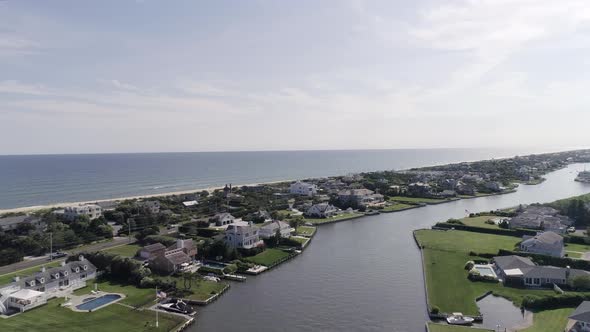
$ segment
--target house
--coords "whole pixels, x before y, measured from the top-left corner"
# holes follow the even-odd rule
[[[284,238],[289,238],[294,229],[287,223],[283,221],[275,220],[276,221],[271,221],[264,224],[260,227],[259,232],[259,238],[267,239],[275,236],[278,230],[281,237]]]
[[[259,229],[251,223],[248,223],[248,225],[229,224],[225,232],[224,240],[226,244],[232,248],[249,249],[256,247],[263,244],[263,242],[260,238],[259,233]]]
[[[318,193],[317,192],[317,186],[314,184],[312,184],[304,182],[297,181],[297,182],[291,184],[289,190],[291,194],[298,195],[309,196],[313,196]]]
[[[431,186],[427,183],[419,182],[415,182],[417,183],[412,183],[408,185],[407,190],[407,194],[408,196],[421,197],[428,197],[432,195],[432,190]]]
[[[456,197],[457,195],[456,191],[454,190],[444,190],[437,195],[444,198],[449,198]]]
[[[15,277],[13,282],[0,286],[0,314],[5,314],[13,312],[23,312],[44,304],[50,299],[86,286],[86,281],[96,277],[96,267],[82,256],[79,256],[78,260],[67,263],[62,262],[60,266],[47,269],[48,268],[42,267],[39,272],[24,278]]]
[[[25,215],[19,216],[12,216],[8,217],[0,218],[0,230],[5,231],[9,231],[17,229],[18,226],[22,224],[29,224],[35,227],[36,229],[41,230],[46,227],[46,223],[42,219],[38,217]]]
[[[590,272],[582,270],[550,266],[536,266],[529,258],[512,255],[510,256],[503,256],[493,257],[494,267],[495,273],[507,284],[512,284],[529,287],[545,287],[550,288],[554,285],[563,286],[567,286],[570,279],[580,276],[590,276]]]
[[[534,262],[530,258],[513,255],[507,256],[501,256],[493,257],[494,269],[498,277],[504,280],[514,275],[512,274],[513,270],[520,269],[518,270],[524,269],[535,266]]]
[[[316,218],[325,218],[333,216],[337,214],[339,210],[335,207],[332,205],[328,203],[322,203],[318,204],[315,204],[308,208],[306,212],[305,213],[306,216]]]
[[[573,224],[573,220],[566,216],[560,215],[558,211],[550,207],[532,205],[521,209],[520,213],[510,220],[509,227],[513,229],[516,228],[539,229],[556,232],[557,233],[563,234],[568,227]]]
[[[359,205],[368,205],[378,203],[383,201],[383,195],[379,194],[375,194],[372,190],[366,189],[349,189],[338,192],[338,197],[341,202],[350,204]]]
[[[569,318],[568,322],[564,331],[567,332],[590,332],[590,301],[583,301],[568,318]]]
[[[476,195],[476,190],[474,186],[470,184],[466,184],[461,182],[457,185],[456,189],[457,193],[461,195],[473,196]]]
[[[552,256],[555,257],[564,257],[565,253],[563,237],[551,231],[539,233],[533,237],[529,236],[524,236],[523,240],[520,244],[520,251]]]
[[[197,253],[197,249],[192,240],[193,239],[184,240],[179,238],[175,243],[168,248],[162,249],[163,245],[158,243],[157,249],[153,252],[154,256],[150,260],[150,267],[161,272],[172,273],[183,270],[193,262]],[[155,244],[150,246],[155,246]]]
[[[488,181],[490,182],[486,182],[485,185],[486,189],[487,189],[493,192],[498,192],[502,191],[502,187],[501,183],[494,181]]]
[[[223,226],[228,225],[234,222],[235,218],[229,213],[218,213],[210,219],[210,222],[215,223],[216,226]]]
[[[87,216],[91,220],[98,218],[102,215],[102,209],[99,205],[93,204],[88,204],[84,205],[81,205],[65,207],[63,214],[65,218],[69,220],[73,220],[79,217],[83,216]]]
[[[151,200],[149,201],[141,201],[136,203],[136,207],[142,208],[148,211],[152,214],[158,214],[160,211],[160,202],[156,200]]]
[[[190,207],[198,205],[198,201],[194,200],[190,200],[188,201],[184,201],[182,202],[183,206],[188,207]]]
[[[138,256],[143,259],[148,260],[152,260],[156,257],[160,255],[163,255],[166,249],[166,247],[160,243],[156,243],[145,246],[139,251]]]

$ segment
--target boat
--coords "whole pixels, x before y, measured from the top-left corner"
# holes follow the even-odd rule
[[[469,317],[465,316],[461,313],[453,313],[446,318],[448,324],[455,325],[470,325],[474,322],[474,318]]]
[[[576,181],[586,183],[590,183],[590,171],[582,171],[580,172],[579,172],[575,180]]]
[[[197,312],[189,305],[180,299],[172,299],[169,303],[160,304],[158,307],[163,310],[171,312],[183,314],[192,316]]]

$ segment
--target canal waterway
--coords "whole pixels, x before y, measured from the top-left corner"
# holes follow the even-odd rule
[[[463,200],[394,213],[368,217],[321,226],[311,244],[300,256],[268,272],[255,277],[249,277],[245,283],[232,283],[231,289],[217,301],[201,310],[192,331],[397,331],[402,332],[423,331],[427,319],[423,275],[420,260],[420,253],[413,240],[412,230],[431,227],[436,222],[465,216],[466,211],[473,212],[484,211],[524,204],[547,202],[590,192],[590,185],[574,182],[577,171],[584,168],[584,164],[575,164],[547,175],[547,181],[535,186],[522,185],[515,193]]]

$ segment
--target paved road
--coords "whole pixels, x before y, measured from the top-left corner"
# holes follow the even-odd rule
[[[2,275],[37,266],[44,264],[49,262],[48,256],[42,256],[9,265],[4,266],[0,267],[0,275]],[[115,237],[112,241],[100,243],[93,244],[85,246],[79,248],[66,251],[68,254],[73,255],[81,252],[88,251],[98,251],[117,246],[129,243],[128,237]],[[66,258],[62,258],[60,259],[54,259],[54,261],[62,261]]]

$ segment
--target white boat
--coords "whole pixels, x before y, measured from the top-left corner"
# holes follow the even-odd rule
[[[461,313],[452,313],[452,315],[448,316],[446,320],[447,320],[448,324],[457,325],[470,325],[474,322],[474,318],[463,316],[463,314]]]

